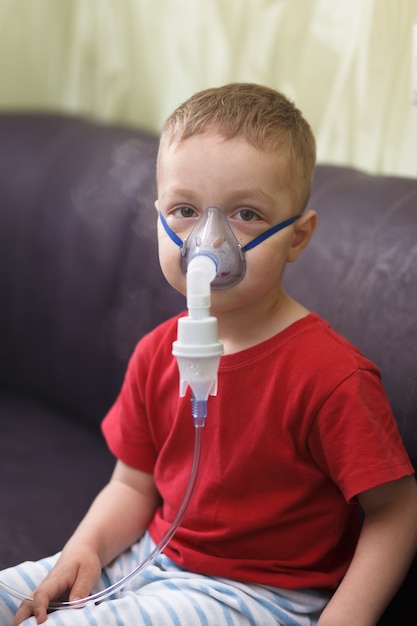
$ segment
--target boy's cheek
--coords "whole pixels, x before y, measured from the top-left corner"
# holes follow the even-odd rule
[[[171,250],[173,247],[172,241],[166,245],[160,245],[159,250],[159,257],[161,269],[165,278],[171,286],[184,295],[186,295],[186,279],[180,268],[180,251],[175,249]]]

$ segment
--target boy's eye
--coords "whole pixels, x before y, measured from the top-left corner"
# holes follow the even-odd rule
[[[183,206],[177,207],[172,213],[175,217],[186,218],[192,218],[197,216],[196,212],[191,207],[184,205]]]
[[[251,209],[246,208],[238,211],[233,217],[238,220],[243,221],[249,222],[250,221],[256,221],[260,219],[257,213]]]

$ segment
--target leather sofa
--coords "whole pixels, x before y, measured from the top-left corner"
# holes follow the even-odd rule
[[[158,138],[144,131],[54,113],[1,113],[0,122],[0,569],[27,559],[37,559],[60,549],[113,469],[113,461],[102,440],[98,425],[121,386],[127,361],[137,340],[155,325],[184,308],[184,300],[167,285],[159,268],[156,245],[155,166]],[[401,432],[413,463],[417,467],[417,180],[368,174],[348,167],[318,165],[310,204],[319,214],[319,225],[311,244],[299,260],[288,266],[285,283],[289,292],[325,318],[379,366]],[[380,623],[386,626],[416,623],[417,562]],[[398,616],[408,614],[406,622]]]

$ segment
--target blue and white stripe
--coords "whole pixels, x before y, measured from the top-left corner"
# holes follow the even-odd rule
[[[50,614],[46,623],[49,626],[278,626],[314,626],[328,600],[327,596],[311,590],[289,591],[253,584],[242,583],[223,578],[200,575],[180,568],[162,554],[156,559],[121,591],[98,605],[91,604],[82,609],[64,609]],[[0,573],[0,580],[26,594],[30,594],[54,565],[58,555],[38,562],[27,562]],[[127,574],[150,553],[154,545],[148,534],[104,570],[99,584],[94,591],[106,588]],[[10,626],[20,601],[11,597],[0,586],[0,625]],[[24,626],[37,626],[33,617],[24,622]]]

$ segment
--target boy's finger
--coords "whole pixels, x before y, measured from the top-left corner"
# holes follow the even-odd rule
[[[26,602],[23,602],[18,609],[13,619],[12,626],[19,626],[23,621],[27,619],[33,615],[33,606]]]
[[[49,594],[40,587],[36,590],[34,594],[33,613],[35,616],[38,624],[41,624],[46,621],[47,617],[47,612],[48,608],[51,598]]]
[[[83,579],[81,575],[75,582],[71,590],[69,598],[70,601],[78,601],[85,598],[89,596],[91,588],[91,583],[88,581]],[[79,607],[83,606],[81,603]]]

